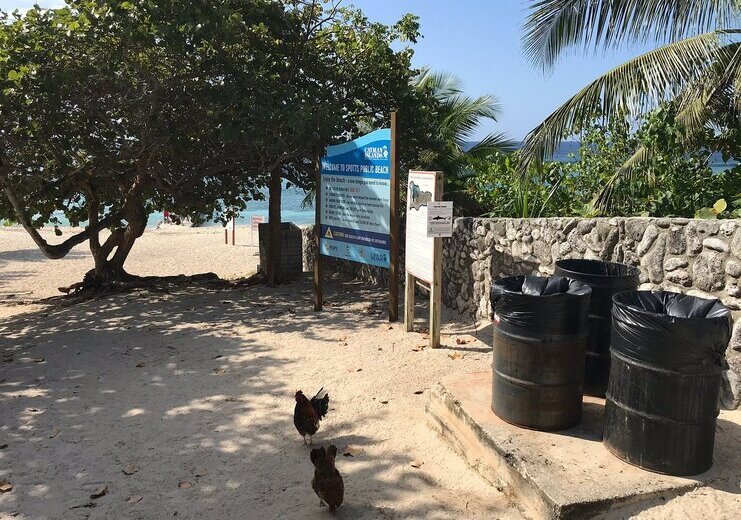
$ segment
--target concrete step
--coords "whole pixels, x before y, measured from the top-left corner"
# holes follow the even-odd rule
[[[601,443],[604,400],[585,396],[582,422],[577,427],[559,432],[542,432],[525,429],[504,422],[491,411],[491,371],[448,376],[432,390],[427,407],[428,423],[460,454],[493,485],[507,486],[515,501],[523,506],[527,513],[537,518],[550,519],[590,518],[602,512],[661,497],[667,500],[697,487],[741,478],[741,412],[721,412],[716,430],[714,466],[706,473],[690,478],[671,477],[646,471],[623,462],[612,455]]]

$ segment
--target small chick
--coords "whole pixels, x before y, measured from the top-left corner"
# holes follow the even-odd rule
[[[304,442],[306,445],[308,436],[308,444],[311,444],[311,438],[318,431],[320,421],[327,413],[329,405],[329,397],[327,392],[322,388],[310,401],[300,390],[296,392],[295,397],[296,403],[294,411],[294,424],[297,430],[304,438]]]
[[[312,482],[312,488],[320,499],[320,506],[327,504],[331,513],[334,513],[343,502],[344,490],[344,485],[342,477],[335,466],[335,459],[337,452],[337,447],[331,444],[325,452],[324,447],[312,449],[310,454],[312,463],[315,467],[315,472]]]

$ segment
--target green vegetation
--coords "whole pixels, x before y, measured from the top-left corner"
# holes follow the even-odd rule
[[[704,148],[686,149],[683,143],[684,130],[668,108],[660,108],[644,117],[636,131],[632,133],[627,123],[617,117],[605,124],[601,118],[596,119],[583,132],[577,160],[572,163],[552,162],[529,164],[528,176],[519,176],[523,166],[521,151],[509,156],[497,154],[471,162],[468,190],[488,215],[520,217],[559,216],[640,216],[673,216],[709,218],[737,217],[741,212],[741,165],[722,172],[713,172],[708,163],[711,151]],[[593,198],[613,179],[615,171],[638,150],[643,148],[651,151],[646,160],[636,165],[632,176],[620,179],[612,185],[611,203],[606,210],[597,210]],[[712,211],[712,207],[721,199],[725,201]]]
[[[552,156],[560,140],[579,133],[592,122],[594,114],[600,114],[609,127],[621,120],[630,123],[662,102],[668,102],[682,132],[676,136],[685,149],[706,149],[726,152],[727,144],[738,147],[741,106],[741,5],[738,0],[685,0],[667,1],[637,0],[615,1],[533,0],[523,36],[525,52],[535,64],[549,70],[569,47],[608,49],[622,45],[657,40],[661,46],[619,66],[593,81],[556,110],[528,135],[523,150],[523,171],[539,159]],[[648,174],[647,181],[657,179],[653,169],[639,168],[640,164],[651,160],[654,149],[639,147],[613,173],[596,201],[599,207],[606,208],[610,205],[614,184],[638,171]],[[655,201],[672,207],[673,203]]]

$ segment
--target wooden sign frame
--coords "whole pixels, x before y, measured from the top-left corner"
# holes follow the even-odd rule
[[[436,348],[440,346],[442,299],[442,238],[433,238],[432,265],[432,278],[429,282],[418,278],[405,267],[405,331],[410,332],[414,331],[415,308],[415,289],[418,285],[429,292],[430,306],[429,344],[430,348]],[[435,191],[433,201],[441,201],[443,196],[444,182],[444,172],[434,172],[435,178]],[[406,250],[404,255],[409,256],[412,251]]]

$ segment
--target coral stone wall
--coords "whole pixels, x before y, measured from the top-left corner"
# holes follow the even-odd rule
[[[679,291],[698,296],[719,298],[734,311],[741,311],[741,289],[738,284],[741,273],[741,220],[697,220],[677,218],[594,218],[491,219],[461,218],[456,220],[454,234],[444,249],[444,303],[460,311],[486,316],[490,314],[489,292],[492,281],[500,277],[521,274],[553,274],[556,259],[584,258],[620,262],[640,267],[642,288]]]

